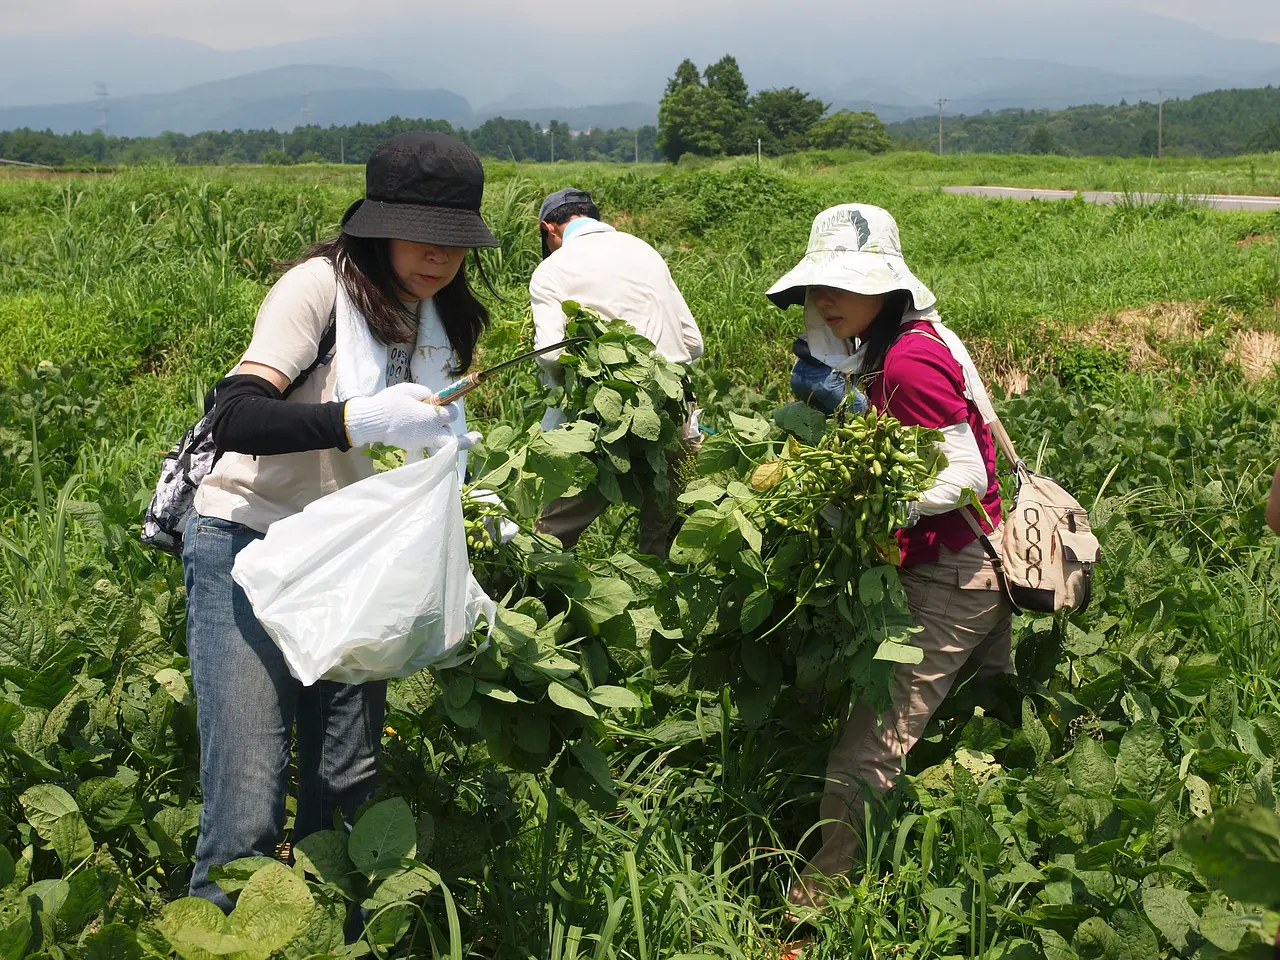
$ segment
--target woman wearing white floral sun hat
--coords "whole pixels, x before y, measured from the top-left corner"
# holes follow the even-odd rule
[[[822,808],[822,846],[790,891],[789,900],[798,907],[821,907],[829,880],[852,871],[860,842],[864,785],[879,794],[892,788],[907,755],[958,678],[988,679],[1010,671],[1011,610],[999,590],[994,570],[959,506],[974,491],[983,505],[982,526],[992,533],[1001,521],[995,448],[989,426],[991,403],[965,346],[940,320],[932,292],[910,271],[902,255],[897,224],[887,211],[871,205],[847,204],[826,210],[815,219],[804,259],[766,294],[780,308],[803,304],[810,351],[823,363],[859,378],[873,407],[906,423],[940,430],[947,463],[934,484],[911,509],[913,525],[898,532],[903,583],[914,625],[922,629],[912,641],[924,652],[920,664],[900,664],[893,680],[893,706],[878,718],[868,704],[855,704],[830,756]]]

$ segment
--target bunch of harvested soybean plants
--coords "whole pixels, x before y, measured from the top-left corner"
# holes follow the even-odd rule
[[[835,697],[852,692],[884,701],[893,663],[918,660],[918,651],[908,645],[909,623],[896,569],[895,529],[905,520],[905,504],[917,498],[937,473],[936,432],[902,425],[892,418],[871,413],[838,420],[824,433],[821,420],[790,406],[775,413],[775,420],[817,440],[807,445],[762,418],[733,417],[734,430],[710,438],[697,462],[706,479],[680,497],[696,509],[680,529],[671,557],[687,571],[676,583],[674,610],[685,627],[685,651],[693,685],[709,690],[729,682],[744,720],[758,724],[770,715],[787,685],[807,700],[823,692]]]
[[[568,421],[596,424],[595,448],[589,455],[597,470],[592,487],[612,503],[639,505],[648,489],[664,494],[670,485],[667,453],[679,452],[685,413],[684,370],[655,351],[654,345],[623,320],[607,321],[570,300],[563,304],[569,336],[588,336],[588,343],[563,354],[564,386],[552,391],[547,403],[562,407]]]

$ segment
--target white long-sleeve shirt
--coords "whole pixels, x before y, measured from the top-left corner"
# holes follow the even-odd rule
[[[620,319],[629,322],[639,333],[654,343],[659,353],[673,362],[688,363],[702,356],[704,347],[701,333],[663,258],[652,246],[637,237],[617,231],[607,224],[593,222],[577,229],[535,271],[529,283],[535,329],[535,347],[542,347],[566,338],[566,322],[561,303],[570,299],[608,319]],[[557,382],[562,375],[557,352],[538,357],[542,369]]]

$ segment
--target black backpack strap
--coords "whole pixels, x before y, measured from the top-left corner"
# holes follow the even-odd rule
[[[311,374],[320,366],[327,363],[331,360],[336,344],[336,297],[335,302],[331,310],[328,323],[320,339],[316,358],[308,367],[301,371],[298,375],[283,392],[282,396],[286,398],[306,381]]]

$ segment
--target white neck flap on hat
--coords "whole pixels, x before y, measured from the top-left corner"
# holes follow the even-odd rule
[[[851,340],[836,337],[812,305],[810,297],[806,295],[804,317],[810,352],[815,359],[838,371],[855,377],[859,375],[865,358],[867,344],[860,342],[855,346]],[[963,341],[943,323],[936,309],[930,307],[924,310],[912,310],[903,315],[903,324],[925,321],[932,325],[932,333],[944,343],[962,370],[965,382],[965,397],[972,401],[988,424],[997,418],[984,383]]]

